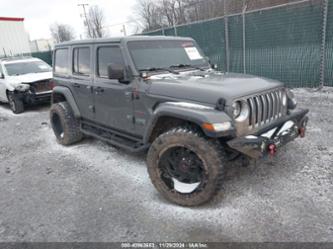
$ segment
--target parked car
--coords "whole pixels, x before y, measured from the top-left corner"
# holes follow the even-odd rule
[[[52,89],[52,68],[46,63],[40,59],[29,57],[13,57],[9,58],[4,58],[0,59],[0,101],[2,102],[9,103],[11,109],[15,114],[22,113],[26,104],[35,104],[43,102],[50,101]]]
[[[106,141],[118,147],[134,152],[148,151],[147,160],[149,176],[157,190],[169,200],[180,205],[191,206],[199,205],[211,199],[221,187],[225,164],[237,155],[257,159],[269,155],[274,155],[279,147],[300,136],[304,137],[308,110],[296,109],[296,101],[291,91],[278,81],[247,75],[220,72],[213,69],[195,41],[190,38],[132,36],[134,37],[66,42],[55,47],[53,71],[56,86],[53,90],[50,119],[55,136],[60,144],[69,145],[81,140],[84,134]]]

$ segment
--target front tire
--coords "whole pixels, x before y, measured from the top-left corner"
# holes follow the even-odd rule
[[[154,141],[149,150],[147,158],[148,172],[152,182],[156,189],[168,200],[182,206],[197,206],[205,203],[212,199],[222,185],[224,166],[221,146],[217,141],[208,139],[199,133],[191,129],[185,128],[176,128],[160,136]],[[193,190],[184,191],[191,185],[196,186]],[[176,189],[180,186],[183,189]]]
[[[73,112],[71,108],[67,102],[61,102],[52,105],[50,111],[50,122],[53,130],[58,142],[63,145],[69,145],[73,144],[82,140],[83,136],[80,130],[80,121],[75,117]]]
[[[19,114],[24,112],[24,105],[23,101],[16,96],[15,95],[14,93],[8,93],[8,100],[10,107],[10,108],[14,114]]]

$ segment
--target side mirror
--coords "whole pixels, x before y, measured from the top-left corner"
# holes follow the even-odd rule
[[[0,73],[0,79],[5,79],[5,75],[2,73]]]
[[[112,63],[113,64],[109,64],[107,70],[108,68],[108,78],[111,79],[117,80],[121,81],[124,80],[125,76],[125,68],[124,66],[120,64],[116,64]]]
[[[217,64],[213,64],[208,56],[205,57],[206,61],[208,61],[208,62],[211,66],[212,69],[217,70],[218,69],[218,65]]]

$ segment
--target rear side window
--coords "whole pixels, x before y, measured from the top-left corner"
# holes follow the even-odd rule
[[[58,74],[62,74],[64,75],[68,74],[68,49],[57,49],[55,52],[55,63],[54,72]]]
[[[98,48],[97,55],[98,61],[97,66],[98,72],[98,76],[104,78],[108,78],[108,73],[107,69],[108,65],[113,64],[120,65],[124,65],[124,62],[122,54],[120,48],[116,46],[110,46],[106,47],[102,47]]]
[[[73,72],[74,74],[85,75],[87,76],[90,75],[91,71],[90,58],[90,48],[88,47],[84,47],[80,48],[75,48],[73,52]]]

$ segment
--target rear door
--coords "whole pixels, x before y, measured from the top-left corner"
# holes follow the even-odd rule
[[[71,62],[72,74],[70,78],[70,87],[81,114],[82,117],[86,119],[93,120],[94,118],[93,93],[93,80],[92,46],[86,45],[76,46],[72,47],[71,52]]]
[[[96,74],[94,82],[94,94],[95,114],[96,122],[113,128],[122,131],[130,133],[134,133],[133,112],[132,89],[133,88],[131,83],[127,84],[121,83],[117,80],[109,79],[107,68],[110,63],[125,65],[123,54],[119,45],[99,45],[95,47],[96,63],[96,69],[95,67]]]

